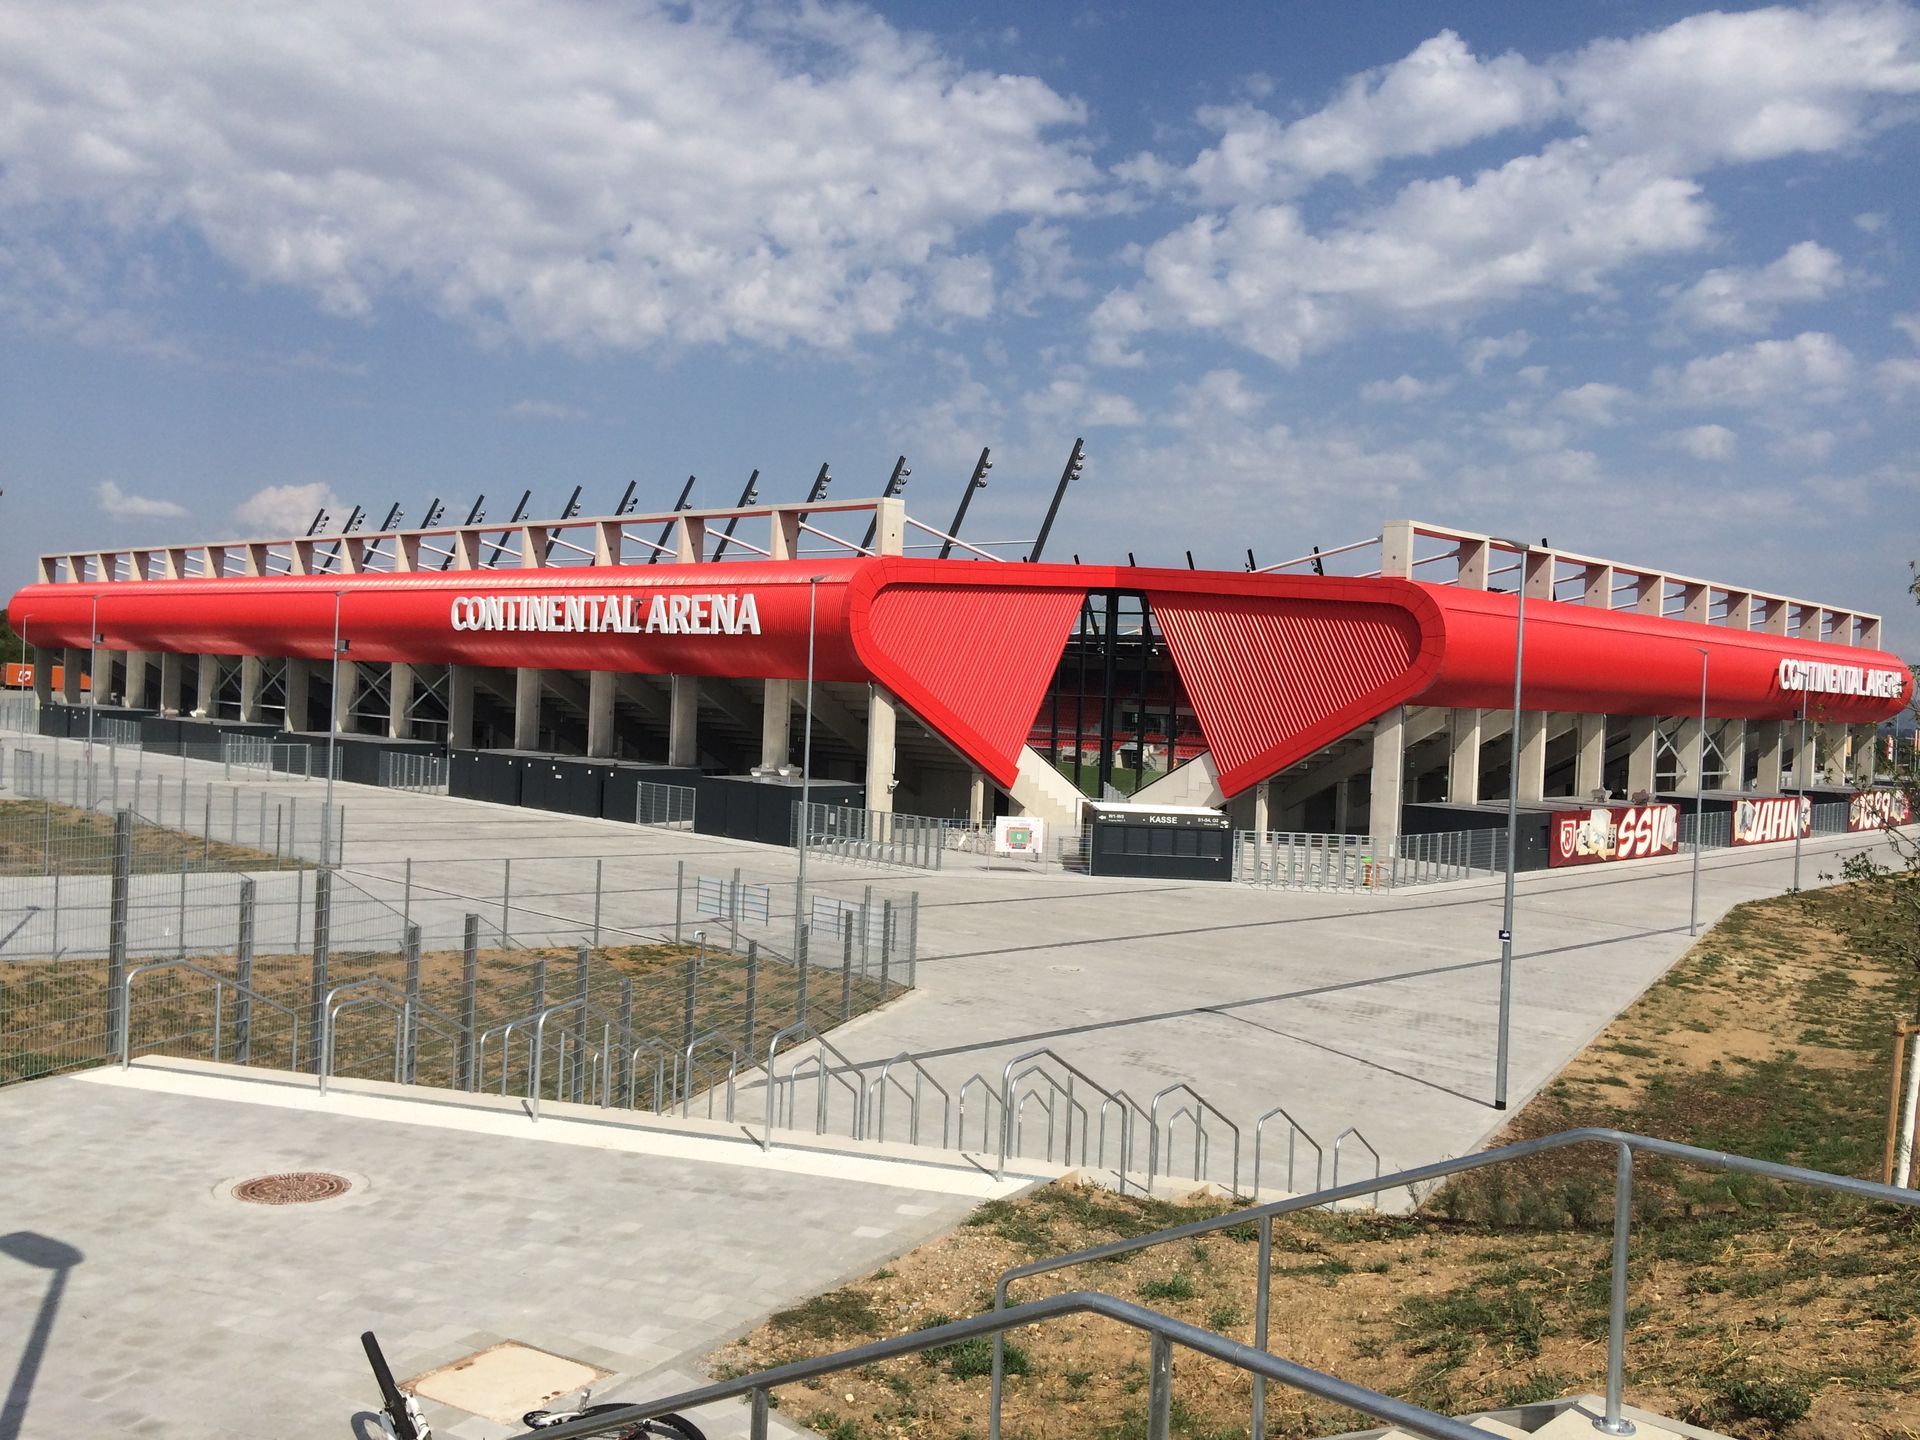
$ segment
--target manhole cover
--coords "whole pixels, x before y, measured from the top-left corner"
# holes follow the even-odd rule
[[[327,1172],[301,1171],[264,1175],[240,1182],[232,1187],[232,1196],[242,1202],[265,1205],[288,1205],[320,1202],[344,1195],[351,1189],[351,1182],[344,1176]]]

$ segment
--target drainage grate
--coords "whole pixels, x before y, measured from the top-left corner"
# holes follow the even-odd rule
[[[344,1176],[326,1172],[302,1171],[264,1175],[240,1182],[232,1187],[232,1197],[247,1203],[267,1205],[287,1205],[320,1202],[346,1194],[351,1188],[351,1182]]]

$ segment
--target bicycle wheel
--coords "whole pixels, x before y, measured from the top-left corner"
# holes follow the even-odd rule
[[[706,1440],[704,1433],[688,1419],[678,1414],[671,1413],[655,1417],[646,1423],[644,1428],[669,1440]]]

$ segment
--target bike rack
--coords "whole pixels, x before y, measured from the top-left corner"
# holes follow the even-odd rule
[[[664,1041],[651,1037],[635,1043],[628,1054],[628,1087],[626,1108],[639,1109],[637,1102],[638,1062],[642,1053],[652,1053],[655,1058],[655,1071],[652,1104],[653,1113],[665,1113],[671,1099],[667,1086],[667,1067],[671,1060],[676,1066],[675,1075],[676,1087],[678,1078],[677,1058]]]
[[[1023,1153],[1024,1110],[1029,1100],[1039,1100],[1048,1120],[1045,1160],[1052,1164],[1057,1104],[1065,1100],[1064,1131],[1061,1164],[1072,1164],[1073,1116],[1077,1110],[1081,1120],[1081,1167],[1086,1166],[1087,1136],[1090,1126],[1087,1110],[1073,1097],[1071,1077],[1064,1085],[1041,1064],[1037,1063],[1025,1068],[1013,1077],[1016,1092],[1032,1077],[1036,1076],[1047,1082],[1047,1088],[1029,1087],[1019,1096],[1014,1112],[1014,1154]]]
[[[1178,1082],[1157,1093],[1149,1104],[1154,1144],[1150,1152],[1148,1180],[1149,1194],[1158,1172],[1161,1131],[1158,1121],[1160,1106],[1169,1096],[1183,1093],[1191,1104],[1182,1106],[1169,1121],[1169,1126],[1182,1114],[1188,1114],[1196,1126],[1196,1171],[1205,1148],[1203,1139],[1204,1123],[1200,1111],[1215,1116],[1233,1135],[1233,1161],[1231,1195],[1237,1198],[1241,1193],[1239,1185],[1241,1129],[1223,1112],[1185,1082]],[[1171,1137],[1169,1133],[1166,1148],[1171,1176]],[[1195,1173],[1195,1181],[1204,1181],[1207,1177],[1202,1173]]]
[[[344,1011],[366,1005],[379,1005],[396,1015],[394,1083],[405,1083],[405,1066],[408,1036],[414,1033],[413,1019],[420,1019],[451,1042],[454,1053],[450,1063],[450,1088],[457,1088],[458,1044],[462,1029],[459,1023],[427,1002],[410,997],[403,990],[381,977],[365,977],[333,987],[323,997],[321,1038],[319,1048],[319,1093],[326,1094],[333,1071],[337,1039],[337,1017]],[[364,990],[375,992],[342,1002],[336,998],[345,993]]]
[[[775,1064],[781,1042],[790,1038],[810,1039],[819,1047],[816,1058],[822,1051],[840,1061],[844,1070],[834,1078],[854,1091],[855,1111],[853,1138],[859,1138],[861,1131],[861,1095],[866,1083],[865,1072],[815,1030],[809,1022],[802,1020],[786,1027],[770,1037],[765,1068],[767,1094],[765,1110],[765,1129],[762,1139],[762,1153],[771,1152],[779,1084]],[[825,1080],[821,1084],[821,1122],[816,1134],[824,1134]],[[859,1076],[859,1085],[853,1085],[844,1079],[845,1071]],[[825,1072],[825,1061],[820,1059],[821,1068]],[[788,1084],[794,1078],[790,1072]]]
[[[909,1129],[909,1144],[920,1144],[920,1114],[924,1085],[931,1085],[943,1100],[940,1148],[948,1148],[952,1115],[953,1099],[951,1093],[909,1053],[901,1052],[883,1064],[877,1078],[868,1089],[865,1104],[867,1114],[874,1119],[872,1139],[885,1142],[886,1110],[889,1083],[911,1102]],[[892,1074],[893,1067],[904,1061],[914,1073],[914,1085],[910,1091],[903,1081]]]
[[[238,994],[289,1016],[291,1033],[289,1071],[298,1071],[298,1044],[301,1018],[297,1010],[181,957],[142,964],[129,971],[122,984],[121,1027],[118,1046],[122,1070],[130,1068],[133,990],[134,981],[144,974],[165,969],[179,968],[191,971],[213,981],[215,988],[214,1044],[217,1058],[218,1038],[223,1018],[222,987],[230,987]]]
[[[1296,1139],[1303,1140],[1314,1149],[1316,1155],[1314,1190],[1320,1190],[1325,1157],[1322,1147],[1283,1107],[1276,1106],[1261,1116],[1255,1123],[1252,1184],[1254,1197],[1259,1197],[1262,1168],[1263,1131],[1268,1122],[1276,1117],[1284,1120],[1288,1126],[1287,1189],[1289,1193],[1299,1193],[1294,1186]]]
[[[1001,1107],[999,1152],[995,1172],[995,1179],[1004,1178],[1009,1153],[1014,1153],[1017,1114],[1013,1093],[1015,1070],[1034,1061],[1049,1062],[1069,1077],[1065,1085],[1041,1065],[1021,1072],[1022,1080],[1035,1069],[1040,1070],[1052,1085],[1066,1093],[1069,1105],[1067,1120],[1070,1128],[1072,1111],[1079,1110],[1083,1124],[1083,1156],[1085,1147],[1084,1132],[1088,1112],[1072,1097],[1075,1083],[1082,1084],[1105,1101],[1123,1106],[1122,1115],[1140,1107],[1121,1091],[1110,1090],[1049,1048],[1041,1047],[1010,1059],[1002,1070],[1000,1096]],[[1131,1156],[1131,1118],[1123,1124],[1122,1144],[1127,1153],[1123,1160]],[[1067,1153],[1071,1153],[1071,1128],[1066,1135]],[[1119,1172],[1124,1194],[1125,1172],[1124,1162]],[[1105,1165],[1104,1148],[1095,1163]]]
[[[693,1060],[698,1047],[711,1041],[725,1042],[728,1036],[716,1027],[696,1035],[684,1049],[684,1067],[681,1072],[681,1115],[689,1116],[694,1081]],[[730,1065],[727,1086],[727,1116],[731,1118],[734,1106],[734,1089],[739,1057],[738,1049],[728,1047]],[[712,1119],[713,1087],[708,1087],[708,1118]]]
[[[1333,1141],[1333,1156],[1331,1182],[1330,1188],[1338,1190],[1341,1148],[1347,1138],[1353,1138],[1373,1157],[1375,1164],[1374,1179],[1378,1179],[1381,1173],[1381,1156],[1377,1150],[1356,1127],[1349,1127]],[[1373,1193],[1373,1207],[1377,1211],[1379,1207],[1378,1191]]]
[[[977,1071],[960,1087],[957,1101],[959,1146],[964,1152],[966,1133],[966,1112],[967,1098],[976,1084],[981,1087],[983,1100],[982,1129],[982,1141],[979,1151],[984,1155],[992,1150],[991,1127],[995,1126],[991,1112],[993,1105],[1001,1103],[991,1081]]]

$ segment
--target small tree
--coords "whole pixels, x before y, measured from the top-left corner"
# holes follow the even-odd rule
[[[23,663],[26,657],[26,648],[23,641],[12,629],[4,614],[0,614],[0,663]]]

